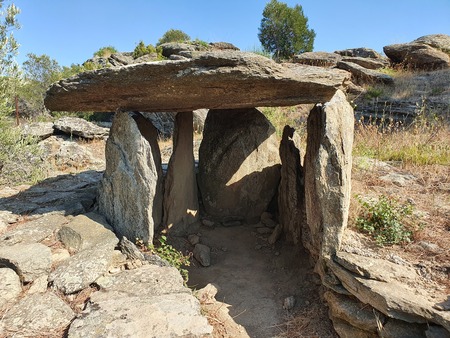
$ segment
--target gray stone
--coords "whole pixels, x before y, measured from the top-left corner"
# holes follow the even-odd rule
[[[7,229],[8,227],[8,223],[1,219],[0,220],[0,234],[4,233]]]
[[[275,244],[275,243],[281,236],[282,232],[282,228],[281,224],[278,224],[275,228],[271,234],[268,239],[268,243],[271,245]]]
[[[128,259],[133,260],[141,260],[141,261],[145,260],[145,258],[142,252],[138,249],[136,245],[130,241],[125,237],[122,237],[122,238],[119,243],[119,246],[121,251]]]
[[[335,67],[342,58],[342,56],[336,53],[322,52],[306,52],[298,55],[294,55],[293,62],[303,64],[314,66],[325,67]]]
[[[279,179],[280,161],[278,153],[278,144],[274,128],[261,112],[254,109],[228,110],[210,110],[207,117],[202,141],[199,152],[199,170],[198,179],[204,207],[208,214],[217,217],[235,216],[241,219],[250,219],[259,218],[262,212],[266,210],[278,187]]]
[[[394,82],[392,77],[386,74],[377,71],[372,69],[368,69],[355,63],[351,62],[343,61],[339,61],[337,65],[338,68],[348,71],[352,74],[352,78],[354,79],[356,83],[362,84],[369,83],[374,83],[393,84]]]
[[[40,243],[31,243],[29,244],[18,244],[10,246],[0,247],[0,267],[8,267],[13,269],[19,276],[22,282],[25,283],[31,282],[42,275],[46,275],[51,271],[52,257],[50,248]]]
[[[69,252],[67,249],[61,248],[56,248],[58,249],[54,249],[52,253],[52,261],[53,265],[57,265],[61,262],[71,257]]]
[[[339,318],[336,318],[331,316],[334,328],[337,334],[338,334],[340,338],[377,338],[379,337],[377,333],[370,332],[363,330],[360,329],[353,326],[347,322]]]
[[[115,116],[110,136],[106,145],[106,158],[108,158],[107,166],[99,190],[99,210],[113,227],[119,237],[124,236],[133,240],[138,238],[146,242],[152,242],[155,227],[160,225],[162,218],[162,210],[163,192],[161,158],[157,138],[157,133],[153,125],[140,114],[117,112]]]
[[[305,162],[305,190],[307,219],[308,227],[303,229],[302,239],[305,246],[311,253],[315,260],[328,257],[333,254],[339,249],[344,231],[347,225],[350,200],[353,132],[354,124],[353,110],[347,101],[344,93],[338,91],[334,98],[324,105],[317,105],[311,112],[308,119],[308,135]]]
[[[390,182],[398,186],[403,187],[413,184],[417,179],[418,178],[410,174],[408,174],[398,173],[392,172],[388,174],[380,177],[380,179],[386,182]]]
[[[87,287],[94,282],[101,276],[107,273],[113,262],[114,252],[114,248],[108,247],[103,245],[98,247],[83,250],[61,263],[55,270],[51,272],[47,280],[51,282],[53,287],[66,294],[71,294],[81,290]]]
[[[283,304],[283,309],[290,311],[291,310],[294,308],[296,301],[294,296],[290,296],[286,298],[285,297]]]
[[[178,55],[180,52],[185,51],[196,51],[197,49],[195,45],[186,43],[174,42],[170,42],[168,43],[164,43],[158,46],[161,48],[163,56],[168,58],[172,55]]]
[[[429,325],[427,330],[425,332],[426,338],[450,338],[450,331],[448,331],[444,328],[440,326],[433,325]]]
[[[63,117],[54,122],[54,128],[59,130],[71,136],[73,135],[88,139],[103,138],[109,134],[109,129],[100,127],[93,123],[85,120],[81,118],[73,117]]]
[[[200,237],[198,235],[192,234],[188,236],[188,240],[190,244],[194,246],[200,242]]]
[[[163,200],[164,216],[163,225],[168,229],[169,233],[175,236],[181,236],[186,235],[189,231],[189,226],[197,221],[199,217],[199,209],[197,191],[197,184],[195,172],[195,164],[193,150],[193,116],[192,112],[177,113],[175,128],[173,138],[173,152],[169,162],[168,170],[165,178],[164,201]]]
[[[88,248],[103,246],[107,246],[113,249],[119,241],[118,239],[103,216],[93,212],[86,214],[77,216],[69,223],[61,228],[58,233],[58,238],[64,245],[67,249],[78,251]]]
[[[67,219],[61,215],[45,215],[43,216],[28,222],[19,225],[0,236],[0,247],[2,246],[18,244],[27,244],[40,242],[50,236],[65,223],[67,223]]]
[[[256,229],[256,232],[259,234],[271,234],[273,231],[273,229],[266,227],[260,227]]]
[[[28,124],[22,125],[22,135],[32,137],[38,140],[43,140],[49,137],[54,134],[53,122],[35,122]]]
[[[362,302],[370,305],[387,316],[407,322],[424,323],[428,321],[439,324],[443,326],[450,331],[450,312],[446,311],[439,311],[433,308],[434,303],[427,299],[425,290],[421,290],[417,282],[410,281],[410,284],[414,284],[412,288],[405,283],[394,280],[388,282],[369,279],[351,273],[335,263],[328,261],[327,265],[338,278],[346,289]]]
[[[207,109],[198,109],[193,111],[193,124],[194,132],[198,133],[202,133],[204,128],[205,121],[209,110]]]
[[[189,289],[184,287],[182,278],[176,269],[172,267],[161,268],[153,265],[146,265],[138,269],[124,271],[114,276],[108,277],[109,281],[103,281],[104,288],[99,292],[94,293],[81,317],[76,319],[72,324],[69,330],[68,337],[114,336],[121,337],[175,337],[181,336],[198,337],[208,336],[212,331],[205,318],[200,315],[200,306],[198,300],[193,297]],[[142,314],[151,314],[150,317]]]
[[[450,53],[450,36],[445,34],[431,34],[433,35],[428,35],[420,37],[411,42],[414,43],[420,43],[428,45],[444,52],[449,53]]]
[[[402,321],[390,318],[383,326],[380,333],[383,338],[398,338],[402,337],[415,338],[426,338],[425,332],[427,325],[425,324],[421,324],[409,323]]]
[[[285,126],[283,132],[282,139],[280,144],[281,172],[281,179],[278,192],[278,197],[279,219],[285,233],[287,240],[297,245],[301,242],[302,228],[306,226],[305,191],[305,184],[304,169],[301,163],[302,159],[299,148],[300,144],[299,136],[291,126]]]
[[[265,226],[271,228],[275,228],[277,224],[278,223],[273,220],[274,219],[268,218],[261,218],[261,223]]]
[[[280,65],[269,59],[252,53],[225,50],[210,52],[191,52],[189,60],[170,60],[109,68],[83,73],[69,79],[60,81],[50,88],[45,99],[45,106],[52,111],[89,111],[110,112],[118,109],[149,112],[174,111],[192,111],[197,109],[214,107],[224,109],[248,108],[258,106],[290,106],[302,103],[328,102],[342,84],[348,75],[318,67],[297,65],[293,67]]]
[[[163,139],[170,138],[172,135],[174,130],[175,120],[176,113],[166,112],[158,112],[152,113],[140,112],[146,119],[150,120],[153,125],[157,130],[159,136]]]
[[[0,335],[8,337],[47,337],[59,334],[67,327],[75,316],[75,314],[67,304],[52,292],[45,293],[37,293],[23,298],[8,310],[4,315],[0,324]]]
[[[43,293],[47,291],[48,283],[48,276],[46,275],[42,275],[33,281],[31,286],[30,287],[27,292],[28,296],[30,294],[39,293]]]
[[[15,299],[19,296],[22,291],[22,287],[19,276],[17,275],[15,271],[9,268],[0,268],[0,281],[1,279],[0,288],[0,311],[3,310],[7,303]]]
[[[201,244],[196,244],[193,251],[194,258],[203,266],[206,267],[210,266],[211,262],[211,257],[210,259],[211,254],[211,250],[208,246]]]
[[[327,302],[330,309],[330,315],[334,318],[338,318],[345,321],[354,327],[366,331],[376,333],[378,329],[378,325],[386,322],[385,316],[371,307],[370,305],[361,303],[355,298],[333,293],[334,292],[328,291],[324,293],[324,297]]]

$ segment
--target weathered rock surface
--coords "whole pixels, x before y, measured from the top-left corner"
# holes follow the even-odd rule
[[[306,52],[298,55],[294,55],[293,62],[303,64],[314,66],[325,67],[332,67],[336,66],[338,62],[342,59],[342,56],[336,53],[322,52]]]
[[[274,128],[261,112],[256,109],[242,109],[240,110],[210,110],[207,117],[202,141],[199,152],[199,186],[206,212],[213,216],[222,217],[232,216],[243,219],[258,218],[267,207],[277,189],[280,176],[280,161],[278,153],[278,145]]]
[[[350,201],[352,154],[353,132],[354,124],[353,109],[347,101],[344,93],[338,91],[331,101],[323,105],[317,105],[311,112],[308,119],[308,135],[305,162],[305,187],[307,222],[308,226],[304,231],[303,237],[304,245],[316,260],[327,257],[333,254],[339,249],[343,233],[346,228]]]
[[[0,335],[7,337],[37,337],[50,336],[62,332],[70,323],[75,316],[75,314],[67,304],[52,292],[38,293],[25,297],[13,306],[5,313],[0,322]]]
[[[159,135],[162,139],[169,138],[173,135],[175,120],[176,113],[168,112],[160,112],[152,113],[140,112],[146,119],[150,120],[153,125],[157,130]]]
[[[20,279],[23,283],[27,283],[36,279],[42,275],[47,275],[50,271],[52,262],[51,249],[44,245],[39,243],[32,243],[30,244],[17,244],[9,246],[0,247],[0,267],[7,267],[12,269],[19,275]]]
[[[305,193],[305,185],[304,169],[302,165],[302,159],[299,148],[300,144],[300,138],[290,126],[285,126],[283,132],[282,139],[280,144],[281,172],[281,177],[278,196],[279,220],[287,239],[295,244],[301,243],[302,228],[306,226]]]
[[[193,112],[177,113],[173,141],[173,152],[169,162],[168,170],[165,179],[164,199],[163,203],[164,211],[164,226],[168,228],[170,233],[176,236],[187,235],[189,226],[194,223],[199,219],[199,208],[197,192],[197,184],[195,172],[195,163],[193,151]]]
[[[115,116],[111,132],[106,145],[106,151],[107,165],[99,191],[99,208],[100,212],[114,228],[119,237],[124,236],[131,239],[138,238],[146,242],[152,242],[154,228],[160,224],[162,219],[162,209],[163,193],[161,159],[157,138],[157,132],[153,125],[141,115],[119,111]]]
[[[71,117],[63,117],[54,122],[54,128],[72,136],[73,135],[88,139],[101,138],[106,137],[109,133],[109,129],[98,126],[92,123],[81,118]]]
[[[338,69],[339,68],[350,72],[357,83],[376,83],[393,84],[393,78],[386,74],[370,69],[364,67],[352,62],[343,61],[339,61],[337,65]]]
[[[384,57],[380,54],[374,50],[369,48],[362,47],[360,48],[354,48],[337,51],[333,52],[335,53],[344,56],[356,57],[369,58],[380,59],[384,59]]]
[[[35,123],[26,124],[22,126],[22,134],[26,136],[30,136],[35,138],[39,140],[43,140],[51,136],[54,132],[53,123],[51,122],[33,122]]]
[[[31,221],[21,224],[6,232],[0,236],[0,247],[9,245],[22,244],[38,243],[52,235],[58,229],[64,224],[68,222],[64,216],[57,214],[48,214]]]
[[[0,270],[0,281],[1,279],[0,288],[0,311],[4,309],[5,305],[10,301],[15,299],[19,296],[22,291],[22,286],[19,277],[15,271],[9,268],[3,267]]]
[[[68,333],[69,337],[115,336],[122,337],[176,337],[180,336],[199,337],[208,336],[212,331],[205,318],[200,315],[200,306],[198,300],[193,297],[189,289],[183,287],[181,276],[175,268],[163,268],[152,265],[147,265],[138,269],[125,271],[115,276],[103,279],[101,285],[101,291],[94,293],[82,315],[73,322]]]
[[[336,332],[339,336],[341,338],[379,338],[378,334],[359,329],[351,325],[347,322],[341,319],[336,317],[330,316],[331,319],[333,323],[334,328]]]
[[[377,69],[389,66],[389,62],[387,59],[375,58],[352,57],[342,57],[342,61],[354,63],[368,69]]]
[[[448,53],[450,53],[450,36],[445,34],[431,34],[433,35],[428,35],[420,37],[411,42],[413,43],[418,43],[425,44],[442,51]]]
[[[407,66],[419,69],[428,70],[441,69],[450,67],[450,57],[449,52],[444,52],[427,44],[415,42],[390,45],[383,47],[385,54],[395,63],[401,63]]]
[[[83,73],[73,78],[56,83],[49,90],[45,99],[46,107],[51,110],[82,111],[100,111],[107,112],[116,110],[157,112],[162,111],[191,111],[201,108],[229,109],[234,108],[249,108],[257,106],[277,106],[307,103],[326,102],[333,96],[337,88],[341,87],[345,79],[345,74],[321,68],[305,66],[285,67],[257,54],[232,51],[218,51],[216,52],[192,52],[192,58],[187,60],[154,62],[120,67],[109,68]]]
[[[211,249],[207,246],[202,244],[196,244],[193,251],[194,258],[203,266],[206,267],[210,266],[211,263],[210,258]]]

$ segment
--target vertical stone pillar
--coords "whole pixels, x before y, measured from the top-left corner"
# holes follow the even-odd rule
[[[288,241],[292,242],[296,245],[301,243],[302,228],[306,226],[305,195],[304,182],[304,171],[299,147],[300,141],[298,134],[296,134],[294,128],[285,125],[283,132],[282,139],[280,144],[281,176],[278,198],[279,220]]]
[[[139,113],[116,112],[106,145],[106,169],[99,188],[99,210],[113,227],[118,236],[124,236],[133,241],[140,239],[146,242],[152,242],[155,228],[162,222],[162,205],[163,195],[161,157],[157,139],[157,132],[155,127]]]
[[[164,198],[164,225],[168,227],[169,233],[177,236],[184,235],[188,232],[189,225],[195,223],[199,217],[199,209],[196,178],[195,171],[195,164],[193,152],[193,112],[183,112],[176,115],[175,125],[173,137],[173,152],[169,162],[167,175],[166,176]]]
[[[329,102],[323,105],[318,104],[313,109],[308,117],[307,138],[307,147],[305,159],[305,189],[307,222],[308,226],[304,230],[303,242],[305,246],[311,253],[315,261],[319,261],[316,269],[324,279],[325,265],[321,263],[326,260],[339,249],[343,233],[347,225],[350,200],[351,180],[352,153],[354,122],[354,116],[353,109],[347,101],[345,94],[339,90]]]

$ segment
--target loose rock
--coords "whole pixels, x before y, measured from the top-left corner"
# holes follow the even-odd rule
[[[211,249],[207,246],[202,244],[196,244],[193,251],[194,258],[197,259],[202,266],[206,267],[210,266],[211,263],[210,258]]]

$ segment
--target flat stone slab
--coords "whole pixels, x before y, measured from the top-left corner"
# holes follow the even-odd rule
[[[72,323],[68,333],[68,337],[161,337],[206,337],[213,332],[206,319],[200,313],[200,303],[183,284],[182,278],[176,269],[172,267],[159,267],[152,265],[146,265],[138,269],[132,270],[126,270],[117,275],[101,278],[98,283],[102,289],[92,295],[90,301],[80,317]]]
[[[7,268],[0,268],[0,310],[2,310],[5,305],[10,301],[18,297],[22,291],[22,288],[19,276],[18,276],[14,270]]]
[[[54,128],[63,132],[67,134],[81,137],[87,139],[103,138],[109,134],[109,129],[107,128],[100,127],[93,123],[85,120],[81,118],[71,117],[63,117],[54,122]]]
[[[0,337],[53,337],[57,333],[61,333],[70,323],[75,316],[74,312],[71,309],[66,303],[53,293],[49,292],[45,293],[37,293],[26,297],[22,299],[13,306],[5,313],[0,322]]]
[[[52,256],[50,248],[40,243],[33,243],[29,244],[18,244],[10,246],[0,247],[0,268],[5,267],[12,268],[19,276],[23,283],[30,282],[36,279],[42,275],[47,274],[50,272],[52,261]]]
[[[83,73],[69,79],[59,81],[48,90],[45,100],[46,107],[53,111],[88,111],[109,112],[118,110],[155,112],[166,111],[191,111],[202,108],[230,109],[239,108],[249,108],[261,106],[290,106],[303,103],[314,103],[327,102],[342,85],[347,75],[338,71],[309,66],[284,66],[276,63],[272,60],[253,53],[247,53],[235,51],[219,51],[215,52],[188,52],[191,58],[183,60],[169,60],[102,69]]]

